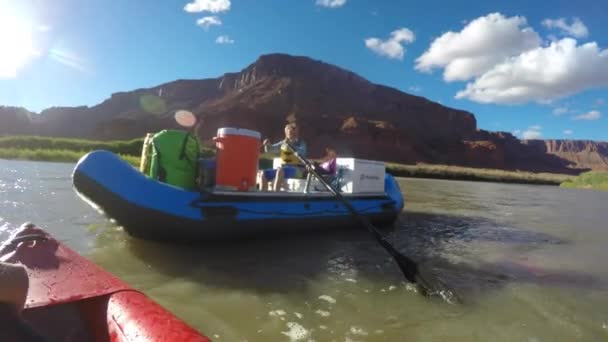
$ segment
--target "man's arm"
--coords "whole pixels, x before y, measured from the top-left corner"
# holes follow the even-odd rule
[[[264,151],[267,152],[276,152],[280,151],[280,148],[283,143],[283,140],[282,140],[278,142],[277,143],[264,146]]]

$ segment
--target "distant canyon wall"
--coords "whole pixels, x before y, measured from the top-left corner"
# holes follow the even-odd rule
[[[116,93],[98,105],[90,107],[54,107],[37,114],[22,108],[0,107],[0,134],[31,134],[107,140],[112,139],[131,139],[166,128],[177,128],[172,115],[179,109],[189,110],[203,117],[203,123],[199,128],[199,136],[204,139],[211,138],[219,127],[234,126],[253,129],[261,132],[263,136],[275,140],[281,139],[285,122],[298,121],[303,136],[309,144],[312,156],[320,156],[326,146],[333,146],[341,155],[402,163],[431,163],[514,170],[578,173],[584,169],[608,169],[608,154],[605,142],[561,140],[539,140],[521,141],[509,133],[484,131],[477,128],[475,116],[469,112],[447,107],[424,98],[372,83],[347,70],[305,57],[280,54],[263,55],[240,72],[225,74],[219,78],[198,80],[178,80],[150,88]]]

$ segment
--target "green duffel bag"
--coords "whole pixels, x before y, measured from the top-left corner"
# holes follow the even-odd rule
[[[197,190],[197,185],[196,181],[198,174],[199,144],[197,138],[188,132],[179,130],[164,130],[152,136],[152,154],[149,168],[147,175],[152,178],[162,182],[189,190]]]

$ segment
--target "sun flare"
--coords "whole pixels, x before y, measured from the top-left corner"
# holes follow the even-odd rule
[[[36,55],[33,38],[33,29],[27,22],[13,15],[8,11],[0,7],[0,78],[13,78],[17,76],[18,71],[24,67],[32,57]]]

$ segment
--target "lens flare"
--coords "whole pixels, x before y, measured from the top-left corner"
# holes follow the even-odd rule
[[[196,124],[197,120],[195,116],[192,112],[185,110],[178,110],[175,114],[175,118],[179,125],[183,126],[184,127],[192,127]]]
[[[25,21],[20,19],[12,14],[4,8],[0,8],[0,78],[12,78],[16,77],[19,71],[35,56],[39,54],[34,47],[33,31],[30,25]]]
[[[150,94],[146,94],[140,97],[140,106],[145,112],[158,115],[159,114],[164,114],[167,110],[167,106],[164,100],[160,97],[155,95]]]

